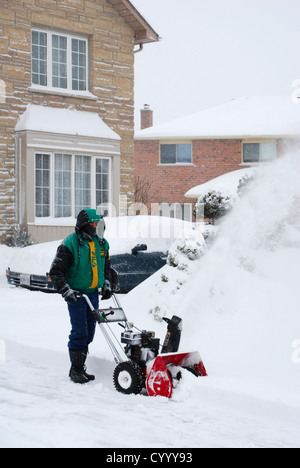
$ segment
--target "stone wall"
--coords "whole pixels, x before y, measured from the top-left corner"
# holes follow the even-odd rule
[[[32,104],[65,108],[71,107],[76,110],[95,112],[117,133],[121,136],[121,194],[125,194],[131,199],[133,191],[133,168],[134,100],[134,32],[107,0],[34,0],[1,0],[0,11],[0,178],[0,242],[4,242],[6,237],[10,233],[15,220],[15,174],[16,150],[14,129],[19,118],[24,112],[28,104]],[[33,26],[66,33],[83,35],[89,39],[89,91],[96,97],[92,98],[82,98],[32,91],[31,86],[31,30]]]

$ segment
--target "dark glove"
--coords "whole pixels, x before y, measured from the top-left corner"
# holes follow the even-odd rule
[[[111,288],[111,283],[107,280],[106,280],[102,289],[102,300],[107,300],[111,298],[113,294],[112,287]]]
[[[62,296],[66,302],[75,302],[77,301],[77,297],[75,291],[70,288],[70,287],[66,285],[61,291]]]

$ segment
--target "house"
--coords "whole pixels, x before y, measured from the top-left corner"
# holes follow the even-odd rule
[[[135,134],[135,175],[137,180],[143,180],[151,194],[147,209],[153,211],[153,207],[158,207],[159,214],[170,214],[177,217],[192,218],[192,206],[184,195],[192,188],[224,174],[271,161],[283,154],[290,147],[300,142],[300,106],[289,97],[272,96],[270,97],[247,97],[234,99],[224,104],[153,127],[153,112],[148,104],[141,111],[141,130]]]
[[[50,241],[62,238],[73,231],[75,218],[79,210],[87,206],[94,207],[101,205],[102,209],[108,211],[113,209],[117,215],[120,209],[119,199],[124,195],[131,197],[133,192],[134,132],[134,54],[143,48],[144,44],[158,41],[158,35],[128,0],[2,0],[0,9],[0,242],[4,242],[12,233],[15,223],[26,225],[34,242]]]

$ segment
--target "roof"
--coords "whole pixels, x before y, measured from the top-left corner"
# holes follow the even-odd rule
[[[73,110],[33,105],[28,105],[27,109],[24,114],[20,117],[15,129],[16,132],[24,130],[38,131],[40,132],[73,135],[114,140],[120,140],[119,135],[109,128],[99,116],[97,113],[86,112]]]
[[[188,116],[167,122],[138,132],[135,136],[135,140],[164,139],[185,139],[224,138],[248,138],[259,137],[263,138],[284,137],[300,137],[300,105],[293,102],[290,96],[260,96],[258,97],[246,97],[236,98],[224,104],[213,107]]]
[[[135,32],[135,44],[141,44],[159,41],[159,36],[133,5],[129,0],[108,0],[115,8],[119,13],[132,28]]]

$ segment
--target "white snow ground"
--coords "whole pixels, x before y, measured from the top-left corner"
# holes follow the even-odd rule
[[[139,327],[153,329],[163,338],[166,326],[154,320],[154,316],[178,314],[183,317],[184,326],[181,350],[200,351],[209,376],[198,379],[186,372],[171,400],[141,396],[124,396],[114,391],[111,377],[115,365],[99,329],[88,358],[88,370],[95,373],[97,380],[85,386],[73,385],[68,379],[69,362],[66,346],[70,326],[65,304],[59,296],[11,288],[6,283],[4,274],[13,250],[0,245],[0,447],[9,447],[189,448],[200,447],[283,448],[300,447],[300,226],[297,199],[300,195],[299,172],[299,155],[288,157],[265,169],[252,191],[241,200],[220,227],[219,237],[205,255],[192,262],[177,251],[181,269],[167,266],[129,294],[121,298],[129,319]],[[201,236],[197,247],[201,252]]]

